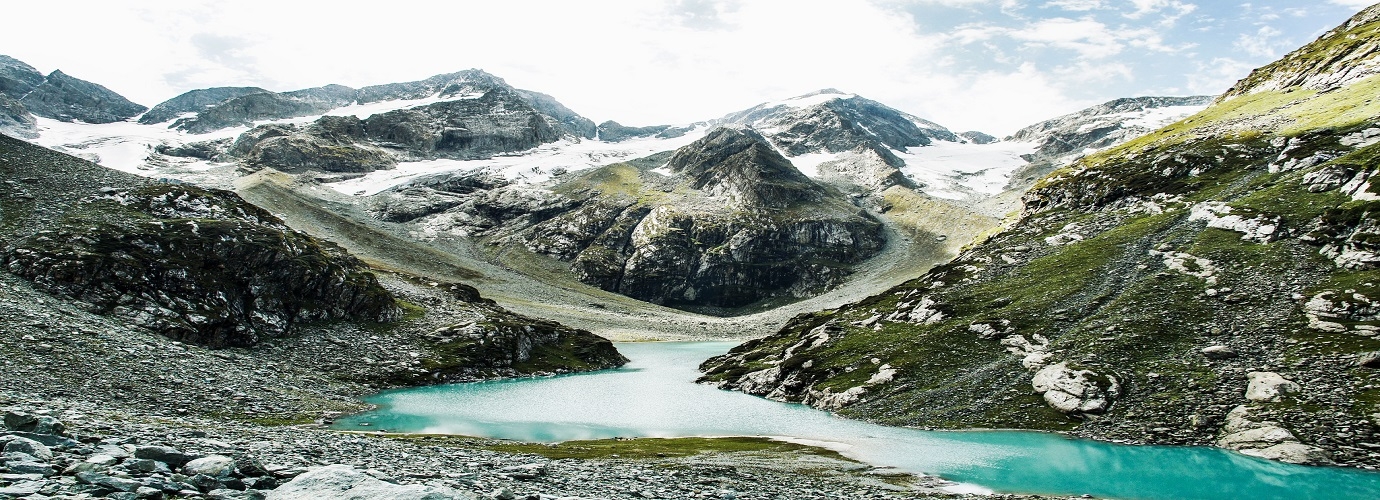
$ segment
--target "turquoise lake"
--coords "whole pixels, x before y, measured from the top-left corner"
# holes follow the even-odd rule
[[[1134,446],[1070,439],[1056,434],[1010,431],[937,432],[882,426],[839,418],[801,405],[785,404],[693,383],[701,360],[728,351],[733,342],[683,342],[679,343],[625,343],[617,346],[632,362],[623,368],[590,374],[437,386],[390,391],[367,398],[378,410],[337,420],[337,429],[452,434],[542,442],[621,437],[760,436],[787,438],[822,445],[869,464],[938,476],[986,490],[1009,493],[1079,494],[1128,499],[1380,499],[1380,473],[1347,469],[1297,466],[1262,460],[1219,449],[1196,447]]]

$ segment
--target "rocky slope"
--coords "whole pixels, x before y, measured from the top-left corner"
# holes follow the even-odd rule
[[[1371,99],[1380,83],[1373,71],[1378,5],[1279,62],[1256,72],[1204,112],[1129,143],[1083,159],[1041,180],[1024,198],[1024,215],[1003,231],[973,246],[952,262],[894,289],[845,307],[797,317],[778,334],[746,344],[703,365],[705,382],[785,401],[797,401],[891,424],[942,427],[994,427],[1065,430],[1081,435],[1138,442],[1215,445],[1289,462],[1380,466],[1380,374],[1375,307],[1380,259],[1373,242],[1380,190],[1373,181],[1380,152],[1380,104]],[[1345,68],[1291,64],[1290,61],[1347,60]],[[1321,91],[1308,82],[1340,82]]]
[[[824,90],[778,102],[767,103],[723,117],[717,122],[749,126],[759,131],[787,156],[795,156],[826,153],[843,155],[818,165],[819,178],[837,180],[880,191],[892,186],[917,187],[914,182],[899,171],[905,162],[894,153],[909,148],[929,145],[934,141],[961,142],[961,138],[942,126],[896,110],[865,98],[831,89]]]
[[[14,137],[33,138],[37,136],[35,115],[69,122],[74,121],[99,124],[126,120],[147,110],[102,86],[75,78],[56,70],[46,77],[26,63],[0,54],[0,132]]]
[[[310,325],[326,323],[380,325],[400,321],[408,304],[398,301],[361,262],[334,245],[288,228],[276,217],[229,192],[206,190],[183,184],[152,183],[10,138],[0,138],[0,166],[6,177],[0,202],[4,243],[0,258],[7,275],[22,277],[41,290],[88,313],[118,318],[126,328],[156,333],[183,342],[215,348],[257,346],[269,339],[288,338]],[[625,362],[608,341],[586,332],[514,315],[481,298],[473,288],[450,284],[451,302],[461,302],[464,313],[412,340],[429,354],[406,359],[403,371],[383,377],[391,383],[424,383],[442,380],[607,368]],[[6,315],[7,329],[24,320],[22,315]],[[85,179],[83,184],[71,185],[73,177]]]
[[[876,253],[884,244],[880,223],[835,190],[805,177],[754,131],[722,127],[683,149],[632,163],[619,163],[570,176],[548,191],[513,185],[500,178],[480,176],[441,177],[407,188],[384,193],[374,199],[374,212],[386,220],[405,221],[439,232],[479,236],[499,249],[517,245],[531,252],[568,262],[575,277],[586,283],[649,302],[686,307],[736,308],[776,296],[802,297],[837,284],[852,265]]]
[[[139,117],[138,123],[149,125],[171,121],[181,117],[185,114],[192,114],[201,112],[207,108],[219,105],[233,99],[253,94],[269,93],[269,91],[256,87],[218,87],[214,88],[192,90],[158,104]]]
[[[1215,99],[1211,96],[1187,97],[1142,97],[1117,99],[1070,114],[1025,127],[1004,140],[1033,143],[1039,148],[1027,157],[1031,164],[1013,174],[1012,187],[1024,190],[1041,177],[1085,155],[1115,146],[1158,129],[1202,110]]]

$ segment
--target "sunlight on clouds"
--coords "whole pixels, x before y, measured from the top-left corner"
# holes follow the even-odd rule
[[[1047,7],[1055,7],[1070,11],[1087,11],[1107,8],[1102,0],[1051,0],[1044,5]]]

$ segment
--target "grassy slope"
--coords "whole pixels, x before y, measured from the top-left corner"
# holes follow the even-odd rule
[[[745,373],[774,366],[792,370],[813,389],[839,391],[865,383],[885,363],[899,370],[893,381],[873,387],[843,414],[895,424],[941,427],[1003,427],[1056,430],[1077,428],[1088,434],[1157,442],[1210,443],[1229,408],[1244,401],[1245,372],[1263,368],[1285,371],[1313,388],[1337,387],[1333,394],[1308,394],[1270,409],[1307,443],[1332,435],[1314,425],[1374,430],[1366,416],[1380,411],[1374,371],[1347,366],[1357,353],[1380,349],[1380,340],[1351,334],[1327,334],[1307,329],[1296,293],[1307,297],[1325,290],[1356,290],[1373,298],[1380,270],[1341,270],[1298,237],[1327,209],[1363,214],[1372,206],[1332,191],[1311,194],[1299,184],[1307,173],[1345,163],[1366,172],[1377,167],[1375,146],[1302,171],[1272,174],[1264,168],[1280,151],[1270,143],[1277,137],[1303,138],[1303,154],[1338,148],[1337,138],[1377,123],[1380,77],[1371,77],[1326,94],[1304,89],[1250,93],[1222,102],[1193,117],[1052,174],[1026,196],[1028,213],[1009,229],[983,241],[954,261],[899,287],[853,305],[800,318],[778,334],[736,350],[736,359],[706,363],[708,381],[731,381]],[[1056,360],[1118,377],[1125,394],[1104,417],[1088,422],[1053,411],[1031,389],[1029,372],[995,340],[985,340],[968,331],[970,324],[1007,319],[1019,334],[1048,336]],[[1266,244],[1242,240],[1240,235],[1187,220],[1191,205],[1210,200],[1229,202],[1240,214],[1279,217],[1287,238]],[[881,321],[877,329],[866,321],[921,296],[934,298],[947,319],[931,325]],[[1168,269],[1152,249],[1165,249],[1205,258],[1221,267],[1216,284]],[[798,349],[786,360],[781,354],[827,322],[843,329],[818,347]],[[1198,350],[1213,344],[1230,345],[1244,356],[1224,362],[1207,361]],[[1135,211],[1142,201],[1160,193],[1179,196],[1156,214]],[[1072,224],[1085,239],[1062,247],[1044,242]],[[1380,25],[1371,22],[1339,35],[1371,35]],[[1336,40],[1324,40],[1302,50],[1336,50]],[[1237,296],[1208,297],[1207,288],[1234,290]]]

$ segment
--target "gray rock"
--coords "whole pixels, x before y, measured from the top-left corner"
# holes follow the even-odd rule
[[[143,486],[136,489],[134,492],[138,498],[145,499],[158,500],[164,498],[164,492],[160,489]]]
[[[185,113],[193,113],[202,111],[209,107],[219,105],[235,98],[247,95],[270,92],[264,89],[256,87],[214,87],[216,88],[200,89],[190,91],[156,105],[141,116],[137,122],[144,124],[155,124],[173,120]]]
[[[81,483],[90,484],[124,492],[134,492],[143,485],[140,482],[129,479],[115,477],[100,473],[94,472],[81,472],[76,475],[76,479]]]
[[[1265,402],[1275,402],[1280,401],[1287,396],[1301,391],[1301,387],[1296,383],[1288,380],[1276,373],[1270,372],[1249,372],[1248,377],[1249,382],[1245,396],[1248,401]]]
[[[236,473],[236,462],[233,458],[220,455],[213,455],[190,461],[182,467],[182,472],[188,476],[204,475],[216,478],[228,478]]]
[[[5,453],[23,453],[44,461],[52,460],[53,456],[52,451],[45,445],[37,441],[25,438],[15,438],[6,443],[3,449]]]
[[[34,495],[44,488],[47,483],[43,481],[21,481],[0,488],[0,495],[5,495],[16,498]]]
[[[183,465],[193,458],[176,449],[171,447],[161,446],[137,446],[133,453],[133,458],[153,460],[176,466]]]
[[[267,500],[314,500],[326,498],[345,500],[475,500],[474,495],[449,488],[417,485],[398,485],[384,482],[346,465],[332,465],[319,468],[298,476],[291,481],[268,493]]]
[[[206,498],[213,500],[264,500],[268,497],[265,493],[257,490],[246,490],[242,491],[230,489],[219,489],[211,491],[206,494]]]
[[[1369,368],[1380,368],[1380,352],[1368,352],[1359,356],[1356,362],[1357,366]]]
[[[102,86],[69,76],[60,71],[54,71],[47,76],[44,82],[22,98],[20,102],[27,110],[35,115],[68,122],[77,121],[89,123],[108,123],[120,121],[136,116],[145,111],[146,107],[129,101],[122,96]]]
[[[1214,345],[1201,350],[1202,354],[1209,359],[1220,360],[1234,358],[1238,356],[1238,353],[1233,349],[1227,346],[1221,345]]]
[[[163,473],[172,472],[166,463],[149,459],[132,459],[124,462],[125,467],[134,470],[145,472],[156,472]]]
[[[55,475],[56,471],[53,466],[46,463],[36,462],[6,462],[5,466],[11,473],[22,474],[37,474],[45,477]]]

